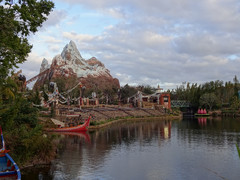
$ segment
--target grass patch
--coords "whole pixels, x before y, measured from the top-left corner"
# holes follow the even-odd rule
[[[236,113],[234,114],[239,113],[239,110],[235,109],[225,109],[221,111],[223,112],[221,113]]]
[[[111,122],[122,119],[129,119],[138,118],[136,117],[131,116],[127,116],[125,117],[118,117],[107,119],[107,120],[93,121],[90,122],[90,126],[96,126],[105,124]],[[139,115],[138,119],[140,117]]]

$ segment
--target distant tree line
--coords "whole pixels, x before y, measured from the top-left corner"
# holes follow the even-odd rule
[[[219,80],[207,82],[203,84],[198,85],[197,83],[191,83],[193,84],[188,83],[184,86],[185,85],[178,86],[175,90],[169,91],[171,94],[171,100],[185,100],[191,103],[192,107],[197,109],[198,108],[206,108],[210,110],[214,109],[227,108],[238,109],[239,107],[239,101],[238,92],[240,89],[240,84],[238,79],[236,75],[233,79],[233,82],[229,81],[224,83],[224,82]]]
[[[184,85],[179,86],[172,90],[166,90],[171,96],[171,100],[184,100],[190,102],[192,108],[196,109],[201,108],[205,108],[209,110],[225,108],[238,109],[240,106],[239,96],[238,92],[240,89],[240,84],[236,75],[231,83],[231,81],[224,82],[220,80],[212,81],[201,84],[194,83],[190,84],[189,82]],[[127,103],[127,98],[132,96],[138,92],[136,91],[140,91],[147,95],[152,94],[158,89],[149,85],[131,86],[127,84],[121,87],[118,93],[119,100],[123,103]]]

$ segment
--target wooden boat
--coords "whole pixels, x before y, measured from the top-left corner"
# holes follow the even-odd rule
[[[1,126],[0,128],[1,134],[1,138],[2,148],[0,150],[0,179],[2,178],[16,176],[16,179],[19,180],[21,179],[21,175],[19,167],[17,165],[8,153],[10,151],[5,149],[5,144],[3,136]]]
[[[90,115],[87,120],[86,120],[84,124],[76,126],[69,127],[57,128],[53,128],[47,129],[47,131],[56,132],[76,132],[87,131],[90,123],[91,115]]]

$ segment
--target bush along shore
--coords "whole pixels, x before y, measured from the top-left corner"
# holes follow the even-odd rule
[[[217,110],[209,111],[209,115],[213,117],[240,117],[240,111],[239,109],[225,108],[226,109]]]
[[[50,159],[55,156],[54,150],[55,148],[52,142],[53,138],[52,136],[48,136],[44,133],[43,128],[38,119],[38,113],[39,113],[38,109],[34,108],[30,102],[25,98],[16,93],[14,101],[10,102],[6,105],[4,109],[0,112],[1,118],[0,124],[2,128],[6,146],[6,148],[11,151],[9,153],[14,160],[20,168],[27,166],[31,164],[48,163]]]

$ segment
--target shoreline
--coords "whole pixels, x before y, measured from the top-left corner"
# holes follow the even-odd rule
[[[112,121],[108,122],[103,122],[103,124],[97,125],[90,125],[87,132],[93,132],[102,128],[108,127],[112,125],[120,122],[135,121],[143,121],[158,120],[156,119],[163,120],[165,119],[170,120],[179,120],[183,117],[181,115],[177,116],[167,115],[160,115],[162,116],[158,116],[150,117],[151,116],[143,117],[137,117],[125,118],[121,117],[121,118],[115,120],[113,119]],[[53,146],[55,146],[53,149],[52,153],[53,153],[51,157],[47,160],[39,160],[38,163],[35,159],[33,163],[28,163],[24,166],[20,167],[22,170],[37,166],[46,165],[51,165],[52,161],[56,158],[58,149],[58,146],[56,142],[54,143],[53,141]]]
[[[99,130],[99,129],[107,127],[116,123],[127,121],[143,121],[143,120],[147,121],[159,119],[160,120],[166,119],[168,120],[181,119],[182,117],[181,115],[177,116],[163,115],[165,116],[159,116],[149,117],[151,116],[144,117],[140,117],[124,118],[120,118],[115,120],[109,121],[111,122],[106,122],[102,124],[98,125],[90,125],[88,129],[88,130],[92,132],[92,131]]]
[[[177,116],[165,115],[161,115],[163,116],[159,116],[149,117],[151,116],[145,117],[137,117],[125,118],[121,118],[114,120],[113,120],[109,122],[103,122],[103,124],[97,125],[90,125],[87,132],[93,132],[97,130],[100,130],[101,128],[105,128],[117,123],[127,121],[143,121],[158,120],[156,119],[163,120],[165,119],[170,120],[180,120],[182,116],[181,115]],[[22,170],[30,168],[36,166],[46,165],[50,165],[54,159],[55,159],[57,155],[58,147],[57,143],[52,142],[54,147],[52,152],[53,152],[52,156],[48,160],[38,161],[38,163],[35,159],[32,163],[27,163],[26,165],[21,167]],[[45,130],[44,133],[45,135]]]
[[[113,124],[109,122],[114,122],[122,120],[130,119],[149,118],[160,118],[164,117],[166,118],[176,116],[182,117],[182,114],[178,112],[175,114],[176,113],[169,114],[163,109],[136,108],[122,107],[114,106],[116,107],[107,107],[87,108],[83,109],[75,108],[70,109],[64,108],[59,108],[55,116],[51,118],[60,122],[56,123],[52,123],[58,126],[60,125],[63,126],[59,123],[64,123],[65,127],[76,126],[77,126],[84,123],[87,118],[91,115],[93,115],[93,118],[91,120],[89,129],[94,129],[103,127],[109,124]]]

